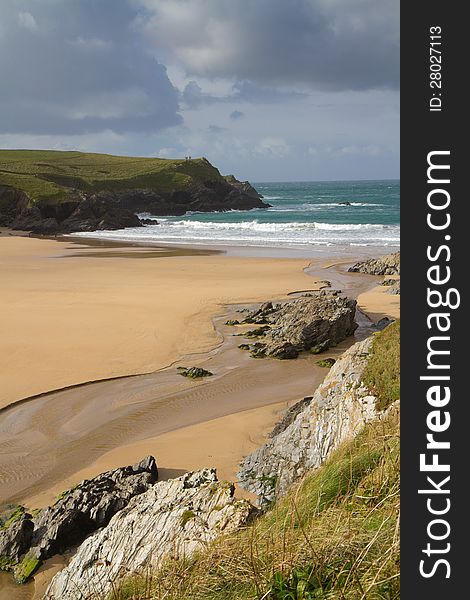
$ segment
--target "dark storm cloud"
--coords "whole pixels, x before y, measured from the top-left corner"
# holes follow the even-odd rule
[[[133,0],[148,11],[147,16],[141,20],[140,25],[156,48],[169,48],[178,62],[183,65],[189,75],[209,77],[233,77],[237,79],[270,84],[305,84],[317,90],[364,90],[376,88],[397,88],[399,80],[399,0],[245,0]]]
[[[2,0],[0,27],[0,133],[79,134],[110,130],[120,133],[131,131],[155,131],[182,122],[178,111],[178,94],[168,78],[165,67],[157,62],[142,46],[140,33],[133,28],[137,9],[126,0],[19,0]]]

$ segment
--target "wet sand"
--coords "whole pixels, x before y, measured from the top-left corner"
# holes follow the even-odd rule
[[[384,317],[391,317],[395,319],[400,318],[400,295],[395,295],[389,294],[390,287],[379,285],[372,289],[359,295],[358,300],[358,306],[369,315],[372,320],[377,321]],[[380,278],[382,281],[383,277]]]

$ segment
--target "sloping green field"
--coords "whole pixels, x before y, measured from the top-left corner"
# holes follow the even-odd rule
[[[182,190],[199,181],[222,180],[219,171],[203,158],[189,160],[133,157],[123,157],[103,154],[42,150],[0,150],[0,184],[6,185],[22,190],[33,200],[60,201],[66,197],[69,189],[74,188],[86,191],[137,189],[149,189],[162,194],[167,191]]]

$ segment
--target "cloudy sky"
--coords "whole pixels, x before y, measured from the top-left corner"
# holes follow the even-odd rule
[[[0,147],[69,149],[158,157],[205,156],[224,172],[255,181],[290,180],[398,178],[399,172],[399,0],[0,0]]]

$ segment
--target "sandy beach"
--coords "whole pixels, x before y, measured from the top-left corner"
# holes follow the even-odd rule
[[[317,259],[235,255],[204,250],[143,247],[109,243],[102,245],[4,235],[0,237],[1,317],[2,426],[0,432],[0,497],[3,502],[19,502],[31,509],[51,504],[61,491],[107,470],[134,463],[150,453],[157,458],[161,480],[209,466],[217,467],[219,478],[234,481],[240,459],[263,443],[284,410],[304,396],[312,394],[326,374],[311,354],[293,361],[253,360],[237,348],[239,340],[225,323],[227,317],[237,317],[236,307],[270,299],[282,299],[295,292],[321,288],[325,279],[332,282],[333,287],[358,298],[358,307],[375,321],[384,316],[399,317],[399,297],[387,294],[379,277],[347,272],[347,266],[356,259],[347,256]],[[197,364],[214,371],[214,377],[195,383],[177,375],[177,364]],[[355,340],[370,333],[368,317],[359,312],[360,328],[355,335],[328,352],[337,357]],[[53,561],[43,566],[35,580],[39,590],[58,567]],[[23,598],[31,598],[35,587],[28,586]],[[6,594],[12,590],[3,577]],[[248,495],[237,488],[237,495]]]
[[[148,249],[130,248],[123,253],[112,248],[96,256],[96,249],[78,246],[69,242],[9,236],[0,238],[0,292],[2,307],[0,319],[1,390],[0,407],[29,396],[89,381],[150,372],[168,365],[183,355],[208,351],[220,342],[210,319],[222,310],[225,304],[255,302],[274,296],[281,297],[293,290],[313,287],[312,279],[302,272],[308,261],[291,259],[237,258],[218,254],[175,256],[158,255],[156,251],[147,259]]]

